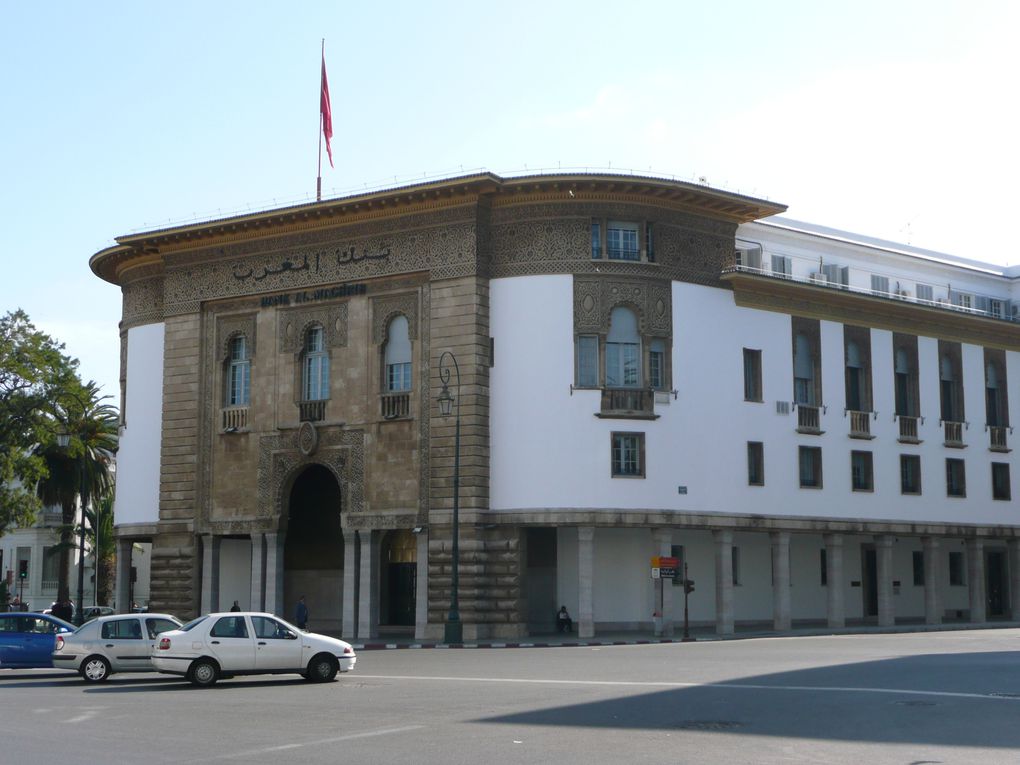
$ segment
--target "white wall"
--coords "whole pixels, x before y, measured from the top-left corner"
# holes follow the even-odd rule
[[[117,525],[157,522],[159,517],[160,456],[162,414],[164,323],[156,323],[128,329],[127,378],[124,419],[117,459],[117,476],[115,500],[115,517]]]

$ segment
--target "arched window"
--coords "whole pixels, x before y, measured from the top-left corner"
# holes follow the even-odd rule
[[[814,365],[811,352],[811,344],[807,335],[801,333],[796,335],[794,345],[794,393],[795,403],[815,406],[815,380]]]
[[[640,340],[637,319],[632,311],[622,306],[612,309],[606,344],[606,387],[641,387],[641,363]]]
[[[232,338],[229,343],[227,401],[227,406],[247,406],[250,402],[251,365],[247,340],[244,335],[239,335]]]
[[[407,318],[402,315],[398,315],[389,322],[384,353],[385,381],[385,389],[390,392],[410,391],[412,385],[411,381],[412,365],[411,361],[412,355]]]
[[[307,331],[304,347],[302,394],[305,401],[325,400],[329,398],[329,358],[325,348],[324,329],[320,326],[314,326]]]

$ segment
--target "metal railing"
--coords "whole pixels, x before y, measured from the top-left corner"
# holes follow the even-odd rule
[[[631,388],[602,388],[601,407],[601,413],[627,413],[654,414],[654,393],[651,389]]]

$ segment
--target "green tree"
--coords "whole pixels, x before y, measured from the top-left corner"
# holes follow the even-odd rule
[[[113,482],[112,463],[117,447],[118,413],[116,407],[102,402],[109,396],[101,396],[97,384],[91,381],[78,389],[70,388],[62,391],[56,406],[55,418],[63,432],[70,436],[68,446],[61,446],[55,439],[38,446],[37,453],[44,460],[48,475],[38,482],[38,495],[44,505],[59,505],[62,513],[59,548],[58,600],[70,598],[68,571],[73,543],[76,499],[81,500],[84,505],[93,507],[112,491]]]
[[[110,605],[115,575],[115,566],[116,544],[114,538],[113,495],[108,493],[89,509],[85,513],[86,526],[85,533],[87,542],[95,559],[97,605]]]
[[[23,311],[17,310],[0,317],[0,537],[9,525],[31,525],[40,504],[35,489],[37,482],[46,475],[46,465],[37,452],[37,445],[52,441],[54,432],[54,402],[60,400],[66,391],[80,386],[76,370],[78,362],[63,353],[64,346],[36,329]]]

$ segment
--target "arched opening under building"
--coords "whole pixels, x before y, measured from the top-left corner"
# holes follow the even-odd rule
[[[387,532],[382,541],[381,555],[380,590],[382,595],[381,610],[381,625],[392,627],[413,627],[415,623],[416,602],[417,558],[416,538],[411,531],[406,529]]]
[[[290,492],[284,552],[284,617],[293,622],[298,599],[304,594],[309,611],[309,630],[330,634],[340,634],[342,625],[342,608],[344,545],[341,527],[341,492],[335,476],[322,465],[310,465],[298,475]]]

